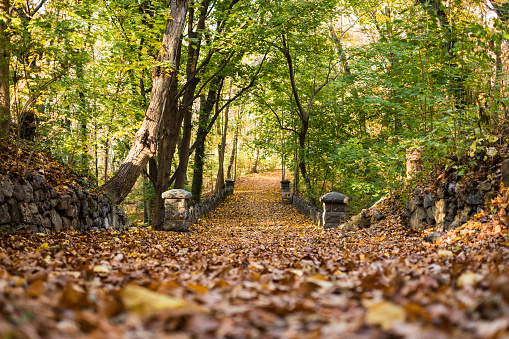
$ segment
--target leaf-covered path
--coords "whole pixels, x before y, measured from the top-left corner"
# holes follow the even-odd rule
[[[239,179],[234,194],[206,218],[192,226],[190,233],[156,232],[146,229],[124,233],[92,232],[85,234],[69,231],[48,235],[38,234],[0,235],[0,334],[2,338],[219,338],[499,338],[508,337],[509,268],[507,231],[496,225],[473,221],[431,245],[421,240],[426,233],[413,233],[399,226],[395,216],[367,230],[348,233],[338,230],[324,230],[312,224],[291,206],[280,203],[278,173],[265,173]]]

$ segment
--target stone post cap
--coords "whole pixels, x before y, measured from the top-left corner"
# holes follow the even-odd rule
[[[161,195],[163,199],[190,199],[192,196],[193,195],[189,192],[185,190],[181,189],[173,189],[162,193],[162,195]]]
[[[349,202],[349,198],[346,196],[340,193],[334,192],[330,192],[322,196],[318,199],[323,203],[329,204],[327,203],[337,204],[341,203],[346,204]]]
[[[286,180],[281,180],[280,183],[283,184],[289,184],[290,182],[290,180],[284,179]]]
[[[234,179],[228,178],[224,180],[226,181],[224,182],[229,183],[233,183],[236,181]]]

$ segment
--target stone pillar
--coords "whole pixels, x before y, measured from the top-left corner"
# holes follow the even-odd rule
[[[422,147],[415,147],[406,150],[406,182],[410,181],[418,174],[423,171],[424,167],[422,157],[423,152],[422,151]]]
[[[164,230],[168,231],[187,232],[190,224],[189,217],[189,210],[188,201],[193,195],[189,192],[181,189],[173,189],[162,193],[162,198],[164,199],[165,213],[165,218],[163,226]]]
[[[232,190],[233,193],[234,188],[235,180],[230,178],[227,178],[225,181],[225,187]]]
[[[285,203],[291,203],[292,201],[292,196],[290,188],[290,181],[288,180],[282,180],[281,182],[280,180],[281,186],[281,191],[282,201]]]
[[[320,197],[320,201],[323,203],[323,212],[322,216],[323,220],[323,225],[324,229],[329,228],[336,228],[343,224],[347,221],[347,203],[349,202],[349,198],[344,195],[340,193],[334,192],[330,192]]]

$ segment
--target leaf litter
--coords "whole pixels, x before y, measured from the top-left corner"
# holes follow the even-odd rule
[[[422,240],[433,231],[411,231],[401,226],[396,214],[371,228],[349,233],[339,229],[325,230],[312,224],[290,205],[281,204],[277,172],[248,176],[237,181],[235,193],[213,212],[193,226],[190,233],[156,232],[146,228],[124,233],[109,231],[81,233],[70,230],[48,235],[27,233],[0,236],[0,333],[3,338],[266,338],[433,338],[509,338],[509,292],[508,235],[505,226],[474,221],[443,236],[433,244]]]

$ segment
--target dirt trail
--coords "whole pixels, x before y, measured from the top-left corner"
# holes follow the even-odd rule
[[[194,225],[189,233],[156,232],[148,229],[126,232],[92,232],[84,234],[70,230],[49,235],[24,233],[16,235],[0,234],[0,338],[17,338],[327,338],[509,338],[509,242],[506,229],[475,221],[445,236],[433,245],[421,240],[430,231],[412,232],[400,226],[395,216],[368,229],[349,233],[338,229],[324,230],[314,225],[290,205],[281,204],[278,172],[247,176],[237,181],[234,195],[230,196],[214,211]]]

